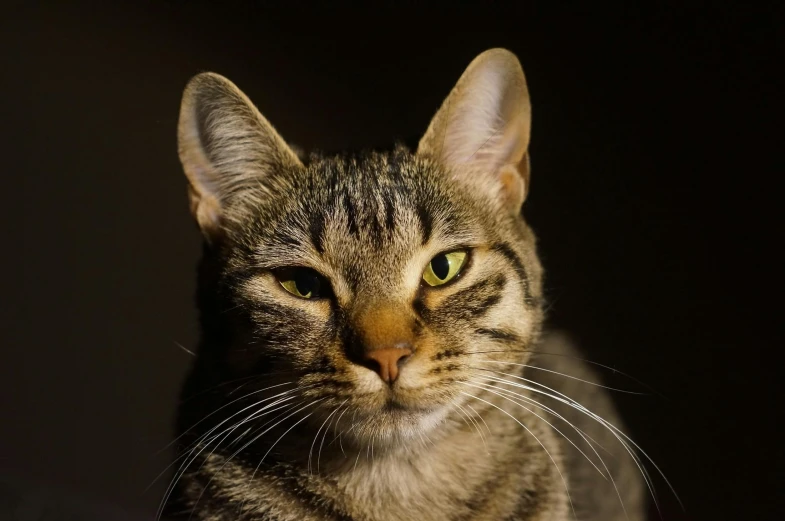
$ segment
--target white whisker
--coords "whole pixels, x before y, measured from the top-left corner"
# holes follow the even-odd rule
[[[360,455],[362,451],[362,450],[361,446],[358,451],[358,454],[354,464],[354,468],[353,471],[356,471],[357,466],[359,461]]]
[[[601,384],[556,371],[531,365],[510,362],[489,360],[477,360],[478,362],[489,363],[494,363],[506,365],[510,365],[522,367],[528,369],[536,370],[550,373],[558,375],[590,385],[617,392],[636,395],[647,395],[644,393],[611,387]]]
[[[199,467],[200,470],[207,461],[215,452],[221,444],[231,433],[242,425],[251,421],[279,410],[284,409],[282,413],[262,425],[260,429],[279,418],[287,412],[302,403],[302,401],[294,404],[288,404],[281,407],[274,407],[275,405],[296,398],[293,396],[279,399],[252,413],[239,422],[210,438],[202,437],[203,442],[200,449],[185,466],[181,474],[181,476],[194,461],[198,458],[200,454],[210,446],[215,440],[224,435],[215,445],[208,456],[203,459],[202,463]],[[223,463],[221,469],[237,454],[249,445],[246,444]],[[196,503],[198,503],[207,487],[205,486],[199,496]],[[234,446],[238,441],[237,439],[228,445],[228,447]],[[242,437],[251,430],[249,429],[242,434]],[[208,486],[213,478],[211,477],[207,484]]]
[[[228,433],[220,440],[218,442],[207,457],[203,459],[202,463],[199,468],[200,470],[207,461],[215,452],[224,440],[235,430],[245,423],[249,422],[258,417],[263,416],[277,410],[283,408],[286,410],[282,414],[276,417],[277,418],[292,408],[297,406],[299,404],[288,404],[285,406],[263,412],[265,414],[260,414],[261,411],[256,411],[230,428]],[[203,495],[212,481],[214,476],[211,476],[206,485],[202,489],[194,505],[194,509],[199,502],[200,502]],[[208,440],[205,446],[205,448],[221,435],[221,433]],[[232,459],[233,455],[221,465],[220,470]],[[228,445],[228,448],[236,444],[238,440],[237,439]],[[243,435],[247,434],[252,429],[248,428]],[[269,404],[268,407],[272,407],[274,404]],[[265,426],[271,422],[269,421],[264,424]],[[196,457],[190,461],[194,462]],[[270,421],[275,421],[275,417],[274,419]],[[283,399],[276,401],[279,402]]]
[[[479,418],[483,423],[488,431],[488,434],[491,435],[492,433],[490,428],[480,413],[473,408],[470,404],[466,404],[468,408],[470,408]]]
[[[317,456],[317,473],[321,472],[320,471],[320,459],[325,440],[330,427],[333,423],[331,419],[331,422],[324,431]],[[349,399],[348,398],[338,406],[337,410],[340,410],[343,405],[347,403]]]
[[[322,430],[324,428],[324,435],[320,444],[319,451],[317,459],[317,474],[319,471],[319,462],[322,449],[324,441],[326,435],[329,430],[329,426],[327,424],[348,400],[348,398],[337,407],[329,414],[315,434],[314,439],[309,451],[308,464],[308,469],[309,473],[312,473],[312,452],[318,438],[319,434]],[[327,427],[325,428],[325,424]]]
[[[191,444],[192,447],[184,459],[185,460],[178,469],[169,485],[159,506],[156,519],[160,519],[166,504],[171,496],[178,481],[184,474],[193,461],[216,439],[223,434],[226,430],[216,435],[200,448],[200,443],[209,438],[209,436],[223,425],[236,416],[267,401],[294,393],[300,389],[293,389],[256,402],[244,408],[225,419],[213,427]],[[255,413],[262,412],[276,403],[276,401],[264,407]],[[208,417],[227,406],[226,405],[211,413]],[[256,391],[245,396],[249,396],[262,391]],[[200,450],[193,455],[197,448]],[[272,385],[270,388],[277,387]],[[231,430],[234,426],[227,429]]]
[[[227,407],[241,400],[253,395],[278,387],[285,385],[296,385],[295,382],[287,382],[274,385],[248,393],[229,402],[208,414],[200,420],[184,431],[178,436],[171,441],[158,452],[158,453],[170,447],[194,428],[206,420]],[[295,389],[290,391],[293,392],[298,389]]]
[[[565,489],[573,514],[575,516],[575,511],[568,485],[566,480],[561,470],[550,452],[540,440],[531,432],[532,431],[516,418],[506,411],[494,404],[488,401],[463,391],[459,391],[460,393],[485,403],[497,409],[512,419],[531,435],[543,449],[550,459],[559,474],[564,485]]]
[[[322,398],[311,402],[291,413],[261,433],[256,436],[228,458],[221,467],[222,468],[233,458],[243,450],[262,436],[276,427],[284,421],[307,408],[324,400],[326,398]],[[283,438],[287,434],[293,429],[313,414],[312,412],[306,415],[291,426],[274,442],[263,456],[248,480],[248,486],[250,487],[261,465],[272,450]],[[245,501],[243,501],[240,506],[241,511],[245,502]]]
[[[342,436],[345,432],[344,430],[340,430],[330,443],[331,446],[337,439],[339,442],[339,444],[344,457],[346,457],[346,454],[342,444]],[[345,407],[344,409],[338,417],[334,425],[333,434],[335,434],[335,430],[338,429],[341,420],[343,416],[350,407]]]
[[[550,422],[527,407],[497,391],[505,391],[505,390],[486,384],[475,384],[468,382],[462,382],[462,384],[490,392],[508,400],[518,405],[538,418],[546,423],[552,428],[581,453],[598,472],[604,479],[608,479],[602,471],[578,446],[556,427]],[[558,414],[559,413],[551,412],[555,415],[566,422],[580,433],[580,430]],[[518,393],[514,393],[507,391],[522,399],[527,398]],[[584,438],[585,441],[589,442]],[[496,391],[492,389],[497,389]]]
[[[586,459],[606,480],[610,479],[618,498],[623,511],[626,518],[629,519],[626,507],[616,482],[610,470],[602,457],[597,451],[591,442],[593,442],[602,448],[602,446],[585,433],[579,428],[560,414],[552,409],[522,394],[487,384],[481,384],[481,385],[494,388],[501,392],[509,393],[553,415],[566,423],[575,430],[578,434],[586,443],[597,457],[605,470],[605,474],[594,463],[577,445],[552,424],[533,411],[511,398],[502,396],[530,412],[548,424],[568,442],[580,452]],[[499,394],[486,387],[486,390],[495,394]]]
[[[635,447],[655,468],[683,508],[681,500],[673,487],[662,471],[647,453],[641,449],[639,445],[614,425],[590,410],[575,400],[562,393],[537,382],[517,375],[503,372],[491,371],[523,381],[538,386],[539,388],[514,382],[506,381],[507,384],[529,390],[549,397],[567,405],[587,415],[608,429],[630,455],[639,469],[659,511],[659,505],[657,501],[653,483],[648,473],[637,455],[630,447],[627,441]],[[546,390],[551,392],[542,391]]]
[[[465,411],[461,405],[454,401],[453,404],[462,414],[464,422],[472,429],[472,425],[479,435],[482,441],[485,448],[486,453],[490,454],[485,437],[480,428],[478,423]]]
[[[195,353],[184,346],[178,342],[177,341],[173,341],[174,344],[182,350],[188,354],[192,356],[196,356],[196,353]]]
[[[308,472],[312,474],[312,453],[318,437],[322,430],[338,409],[337,407],[329,414],[316,432],[312,443],[309,451],[307,468],[308,466]]]
[[[265,411],[264,414],[255,413],[242,421],[238,426],[240,426],[245,423],[248,423],[262,416],[265,416],[274,412],[283,410],[280,414],[276,416],[259,426],[251,426],[239,436],[232,441],[226,448],[236,446],[247,434],[257,432],[276,420],[290,410],[304,402],[302,401],[293,404],[290,403]],[[283,398],[269,405],[271,406],[296,398],[293,396],[291,397]]]

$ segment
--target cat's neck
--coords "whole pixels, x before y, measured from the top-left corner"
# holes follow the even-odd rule
[[[502,511],[513,509],[520,500],[519,494],[507,497],[504,490],[531,491],[532,497],[538,497],[542,487],[561,486],[550,455],[558,461],[558,451],[553,434],[534,414],[498,397],[485,396],[490,404],[484,409],[474,404],[484,421],[476,425],[458,415],[450,417],[427,438],[396,450],[386,450],[368,445],[341,444],[329,436],[319,452],[319,440],[314,444],[315,430],[290,431],[262,463],[258,456],[240,455],[228,461],[228,455],[204,453],[207,463],[202,469],[221,482],[222,496],[253,498],[246,505],[263,504],[265,497],[296,494],[291,500],[296,502],[301,495],[337,511],[349,513],[354,518],[395,520],[459,518],[476,507],[474,501],[490,501]],[[405,511],[400,511],[400,505],[406,505]]]

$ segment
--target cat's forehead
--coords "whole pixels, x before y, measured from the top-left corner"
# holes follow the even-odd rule
[[[259,231],[254,239],[258,261],[266,266],[311,265],[328,262],[338,269],[351,270],[361,265],[364,271],[400,269],[414,257],[482,241],[484,235],[476,207],[451,185],[436,165],[403,151],[397,151],[389,154],[377,153],[316,159],[292,175],[285,190],[281,191],[274,211],[265,214],[253,229]]]
[[[441,196],[449,196],[446,192],[448,183],[443,180],[444,176],[437,165],[430,161],[422,160],[402,147],[388,153],[375,152],[354,154],[343,154],[330,157],[318,157],[308,163],[300,176],[306,180],[303,189],[316,191],[320,194],[311,193],[307,195],[333,196],[347,194],[362,199],[371,199],[389,196],[397,197],[402,204],[412,203]]]
[[[317,180],[311,184],[318,193],[304,193],[313,203],[304,205],[314,245],[317,249],[326,248],[329,243],[349,248],[356,244],[364,250],[410,248],[428,243],[437,236],[465,233],[476,227],[476,215],[467,205],[465,198],[447,181],[443,172],[433,163],[422,161],[403,150],[386,154],[377,153],[356,157],[339,157],[313,164],[307,172]]]

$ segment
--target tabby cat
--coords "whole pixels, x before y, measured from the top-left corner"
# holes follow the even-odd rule
[[[535,250],[535,237],[520,212],[529,190],[530,101],[524,74],[517,58],[507,50],[492,48],[470,64],[433,119],[414,153],[400,145],[389,152],[304,157],[290,148],[244,94],[226,78],[209,72],[195,76],[184,90],[179,123],[179,154],[189,184],[190,208],[206,240],[199,270],[198,302],[202,337],[179,406],[177,468],[161,511],[172,519],[302,521],[640,520],[644,518],[646,489],[633,444],[625,436],[607,393],[586,365],[563,336],[543,333],[543,271]]]

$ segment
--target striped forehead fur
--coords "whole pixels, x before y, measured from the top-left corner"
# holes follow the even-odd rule
[[[428,158],[420,157],[400,146],[391,152],[373,152],[349,156],[315,157],[305,166],[272,175],[271,188],[261,188],[245,202],[235,204],[230,210],[235,221],[243,224],[228,227],[229,236],[245,255],[239,265],[271,268],[309,263],[313,264],[340,258],[343,263],[366,267],[371,276],[372,261],[393,264],[410,256],[412,252],[433,239],[443,241],[442,249],[489,241],[498,241],[516,228],[512,220],[489,211],[490,203],[451,183],[442,168]]]

